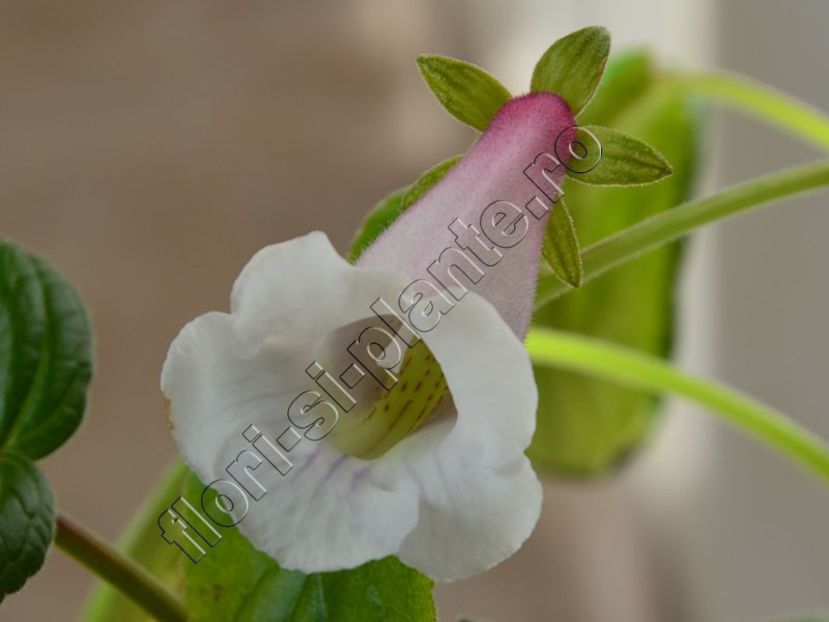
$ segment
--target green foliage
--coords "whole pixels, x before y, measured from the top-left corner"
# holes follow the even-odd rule
[[[554,42],[537,63],[532,76],[531,87],[532,92],[543,91],[558,94],[568,103],[574,116],[578,115],[590,101],[602,77],[610,49],[610,33],[603,27],[589,27],[574,32]]]
[[[30,576],[34,575],[42,566],[46,552],[53,538],[54,524],[54,499],[48,483],[36,465],[25,458],[11,454],[2,454],[0,458],[0,603],[7,594],[18,591]]]
[[[580,287],[583,275],[583,271],[579,245],[573,220],[563,200],[559,200],[552,210],[545,233],[542,249],[542,256],[557,277],[564,282],[574,287]]]
[[[420,55],[418,59],[419,68],[427,84],[447,111],[462,122],[482,131],[486,128],[499,109],[510,99],[511,94],[501,83],[481,68],[466,62],[447,57],[435,55]]]
[[[0,536],[0,601],[7,594],[17,590],[41,567],[54,531],[54,500],[49,484],[33,461],[49,454],[65,442],[79,426],[85,410],[86,392],[92,368],[90,327],[84,308],[72,287],[43,261],[9,242],[0,240]]]
[[[672,171],[670,164],[657,150],[640,140],[614,129],[595,125],[579,127],[579,141],[598,146],[601,150],[601,157],[594,167],[583,172],[571,173],[567,176],[574,181],[592,185],[613,186],[643,185],[653,183],[671,175]]]
[[[81,421],[85,410],[87,386],[91,376],[92,364],[90,327],[84,308],[72,286],[40,259],[8,242],[0,241],[0,451],[11,451],[34,460],[49,454],[62,444],[74,433]]]
[[[614,126],[646,140],[662,152],[675,171],[672,177],[656,185],[625,188],[608,188],[565,182],[565,193],[582,247],[680,203],[689,193],[694,170],[697,127],[696,113],[682,94],[659,88],[653,69],[642,71],[649,63],[645,54],[639,53],[612,60],[605,81],[583,116],[591,122]],[[536,379],[539,391],[539,409],[536,433],[528,453],[537,466],[555,472],[582,475],[597,475],[616,465],[642,441],[654,423],[658,401],[646,392],[615,386],[572,373],[536,367]],[[534,318],[535,326],[559,328],[616,342],[659,356],[669,355],[673,325],[674,282],[680,256],[679,246],[675,244],[653,252],[594,280],[541,309]],[[620,109],[611,104],[627,86],[640,96],[626,100]]]
[[[432,585],[431,580],[392,557],[372,562],[351,570],[306,575],[300,572],[283,570],[272,558],[257,550],[234,528],[222,530],[223,539],[197,564],[186,563],[184,567],[187,580],[186,596],[190,618],[193,622],[355,622],[434,622],[436,615],[431,595]],[[184,497],[195,499],[201,495],[202,485],[195,477],[190,477]]]

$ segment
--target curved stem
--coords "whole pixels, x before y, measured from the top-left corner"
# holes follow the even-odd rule
[[[185,622],[187,618],[183,604],[142,567],[112,548],[105,542],[65,516],[59,515],[57,519],[55,542],[62,550],[112,585],[142,608],[162,622]]]
[[[621,264],[657,247],[672,241],[706,224],[749,209],[786,197],[829,186],[829,161],[819,161],[772,174],[735,186],[708,197],[688,202],[644,220],[628,228],[586,247],[582,253],[584,276],[584,283]],[[543,275],[539,280],[535,305],[537,309],[572,289],[551,275]]]
[[[829,119],[825,113],[814,107],[766,85],[738,76],[725,73],[671,73],[665,79],[665,84],[684,89],[691,93],[698,94],[718,100],[731,107],[750,114],[780,127],[808,142],[824,150],[829,149]]]
[[[586,337],[547,329],[534,329],[528,334],[526,346],[534,363],[560,367],[619,382],[633,387],[660,393],[675,393],[706,407],[725,421],[757,438],[802,464],[829,484],[829,448],[818,438],[786,416],[729,388],[688,375],[658,358],[628,348]]]

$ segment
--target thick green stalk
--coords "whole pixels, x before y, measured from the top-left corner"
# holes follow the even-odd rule
[[[111,547],[105,542],[65,516],[58,516],[56,527],[55,544],[65,552],[103,579],[108,582],[161,622],[186,622],[186,612],[183,604],[143,568]]]
[[[829,150],[829,119],[824,112],[766,85],[738,76],[721,73],[671,73],[665,79],[665,85],[672,87],[677,87],[692,93],[717,100],[734,109],[744,112],[775,125],[824,150]]]
[[[527,337],[526,345],[534,364],[559,367],[619,382],[637,388],[660,393],[674,393],[704,406],[721,419],[764,442],[769,446],[794,459],[829,483],[829,448],[819,439],[784,415],[731,389],[684,373],[659,358],[628,348],[584,336],[546,329],[532,329]]]
[[[628,228],[588,246],[582,253],[584,276],[584,283],[621,264],[657,247],[675,240],[704,225],[776,200],[829,186],[829,161],[818,161],[762,177],[730,188],[708,197],[688,202],[644,220]],[[572,289],[551,275],[544,275],[540,277],[536,298],[536,309]]]

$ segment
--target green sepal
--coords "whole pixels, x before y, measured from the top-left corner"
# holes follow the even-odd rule
[[[485,130],[496,113],[511,97],[510,92],[496,79],[479,67],[457,59],[436,55],[420,55],[417,61],[421,72],[427,84],[447,111],[459,120],[481,131]]]
[[[383,199],[368,213],[363,222],[351,245],[347,256],[348,261],[355,262],[368,246],[404,211],[427,193],[433,187],[464,157],[459,155],[443,161],[428,170],[416,181],[412,185],[394,192]]]
[[[536,65],[532,76],[531,87],[532,92],[542,91],[558,94],[568,103],[574,116],[578,115],[590,101],[602,77],[610,50],[610,34],[604,27],[588,27],[572,33],[554,42],[542,56]]]
[[[563,200],[559,200],[553,207],[545,232],[542,249],[542,256],[553,272],[559,279],[575,288],[580,287],[583,274],[582,263],[579,244],[573,220]]]
[[[583,163],[570,159],[568,177],[574,181],[595,186],[636,186],[649,184],[662,180],[672,174],[672,167],[662,154],[646,143],[620,131],[602,126],[593,125],[579,127],[577,140],[584,148],[586,156],[583,169],[578,167]]]
[[[420,199],[433,187],[462,159],[463,155],[458,155],[447,159],[439,163],[428,170],[417,180],[412,185],[408,187],[401,200],[400,211],[404,211]]]

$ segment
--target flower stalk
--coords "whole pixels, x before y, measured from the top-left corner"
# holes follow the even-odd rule
[[[185,622],[187,618],[184,604],[164,587],[149,572],[113,548],[107,543],[64,515],[59,515],[56,522],[55,544],[70,556],[117,589],[143,609],[162,622]]]
[[[737,185],[708,197],[687,202],[672,209],[658,214],[593,244],[584,249],[582,255],[584,275],[583,282],[589,281],[613,268],[657,247],[675,240],[708,223],[784,198],[829,186],[829,160],[822,160],[772,174]],[[540,278],[536,296],[535,309],[539,308],[569,291],[570,287],[551,275],[545,275]]]
[[[534,329],[529,333],[526,344],[531,357],[536,364],[556,366],[618,382],[634,387],[658,393],[670,393],[682,396],[707,408],[721,419],[753,436],[772,448],[795,460],[829,484],[829,449],[823,441],[791,419],[767,406],[726,387],[688,375],[656,357],[624,347],[583,336],[547,329]]]

